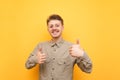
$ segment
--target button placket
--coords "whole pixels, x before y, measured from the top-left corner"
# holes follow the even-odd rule
[[[54,54],[56,52],[56,48],[54,48],[53,50]]]
[[[52,80],[54,80],[54,68],[55,70],[54,65],[54,58],[55,60],[54,56],[52,59],[53,59],[51,68],[51,72]]]
[[[55,65],[54,67],[55,63],[55,59],[56,61],[55,55],[56,57],[57,46],[55,44],[52,48],[52,54],[53,52],[52,57],[52,62],[51,66],[52,64],[51,69],[51,74],[52,80],[54,80],[55,70]]]

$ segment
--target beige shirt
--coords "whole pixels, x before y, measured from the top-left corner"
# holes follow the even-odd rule
[[[84,55],[82,57],[78,58],[72,57],[69,53],[69,49],[73,44],[64,40],[61,40],[56,43],[55,43],[51,41],[41,43],[40,42],[31,54],[28,59],[25,65],[26,65],[26,68],[29,69],[33,67],[37,64],[37,60],[36,53],[37,53],[39,48],[42,48],[42,52],[46,54],[47,58],[45,62],[46,63],[40,64],[39,68],[40,70],[40,80],[72,80],[73,78],[73,69],[75,64],[77,63],[78,67],[83,71],[87,73],[90,73],[92,70],[92,63],[90,59],[85,52]]]

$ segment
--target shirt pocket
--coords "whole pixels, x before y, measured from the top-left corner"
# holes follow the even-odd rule
[[[60,58],[62,59],[58,59],[57,64],[57,72],[60,74],[58,75],[62,77],[64,72],[68,71],[72,69],[72,64],[71,66],[72,63],[70,59],[68,58],[64,58],[66,59]],[[62,80],[62,79],[61,78],[61,80]]]
[[[60,65],[69,66],[71,64],[71,60],[68,58],[64,58],[66,59],[59,59],[57,63]]]

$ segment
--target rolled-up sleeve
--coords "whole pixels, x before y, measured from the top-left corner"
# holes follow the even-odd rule
[[[34,67],[35,65],[36,67],[37,61],[37,57],[36,53],[37,53],[40,47],[40,44],[38,44],[30,55],[27,60],[25,64],[25,67],[28,69],[30,69]]]
[[[92,62],[86,53],[85,54],[85,51],[83,56],[76,59],[76,62],[78,66],[83,72],[90,73],[92,72]]]

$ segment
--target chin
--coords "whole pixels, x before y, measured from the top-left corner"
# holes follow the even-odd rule
[[[55,35],[51,34],[52,37],[55,38],[59,37],[61,35]]]
[[[54,38],[59,38],[59,36],[51,36]]]
[[[52,35],[53,38],[59,38],[61,36],[57,35]]]

